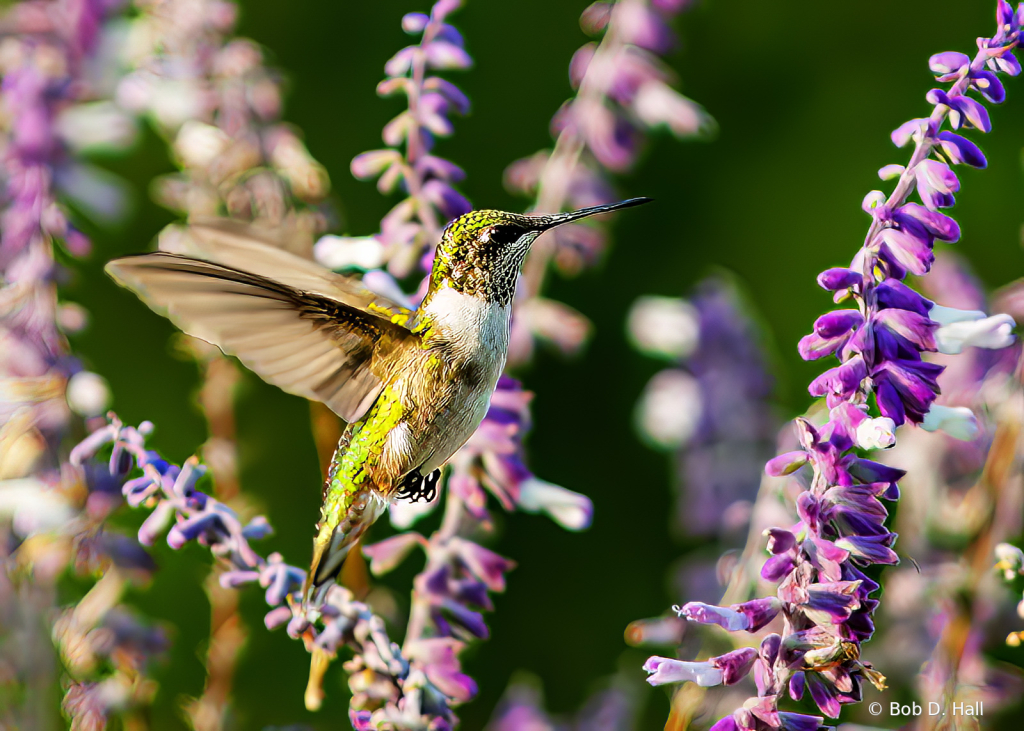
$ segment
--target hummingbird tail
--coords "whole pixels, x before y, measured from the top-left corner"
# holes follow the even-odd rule
[[[313,558],[303,591],[303,602],[306,607],[315,606],[322,603],[328,589],[337,582],[350,552],[368,528],[383,513],[387,503],[370,491],[366,491],[364,500],[354,500],[345,519],[335,526],[323,521],[314,543]]]

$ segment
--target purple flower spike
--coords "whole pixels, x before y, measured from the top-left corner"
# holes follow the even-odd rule
[[[861,568],[897,564],[896,535],[887,528],[886,501],[898,500],[903,471],[861,457],[857,451],[892,448],[897,438],[896,427],[909,421],[930,429],[946,427],[957,438],[975,439],[979,432],[973,410],[935,404],[944,367],[925,358],[936,350],[953,355],[962,348],[954,331],[976,333],[971,342],[997,348],[1009,345],[1009,318],[937,306],[902,281],[908,274],[927,275],[935,262],[935,243],[959,240],[959,225],[938,209],[953,207],[961,183],[949,165],[986,166],[986,158],[972,141],[941,128],[990,130],[990,120],[982,101],[966,96],[969,91],[992,103],[1002,102],[1006,92],[995,73],[1019,74],[1020,66],[1013,55],[1019,43],[1024,4],[1017,12],[1000,0],[996,35],[979,39],[975,58],[952,52],[937,54],[928,62],[946,88],[931,89],[926,98],[934,107],[929,117],[910,120],[892,134],[893,143],[914,146],[908,166],[888,165],[880,172],[883,180],[898,179],[891,194],[869,192],[864,207],[871,219],[865,243],[848,268],[831,268],[819,275],[819,284],[847,307],[821,316],[799,345],[800,356],[809,360],[832,356],[840,361],[812,381],[809,392],[826,400],[820,423],[797,418],[795,431],[801,450],[780,455],[766,463],[766,474],[787,479],[800,521],[795,526],[765,530],[769,554],[760,572],[763,579],[780,582],[775,596],[725,608],[696,603],[685,604],[680,614],[733,631],[750,631],[781,618],[779,634],[766,637],[755,662],[754,677],[758,695],[711,727],[717,731],[818,730],[823,718],[779,711],[778,701],[786,695],[797,701],[808,693],[825,716],[838,718],[844,705],[860,702],[864,680],[883,690],[885,678],[862,660],[862,644],[872,636],[880,586]],[[689,679],[690,670],[653,657],[647,668],[672,682]],[[915,187],[921,204],[906,200]]]
[[[385,126],[383,137],[389,148],[364,152],[353,159],[350,170],[359,179],[377,179],[377,188],[386,195],[400,189],[409,195],[384,218],[377,240],[383,245],[383,259],[389,273],[400,279],[409,275],[418,264],[429,270],[429,259],[424,258],[436,245],[446,222],[472,209],[470,202],[452,186],[465,176],[461,168],[430,153],[435,137],[447,137],[454,132],[453,115],[469,113],[469,101],[465,94],[451,82],[430,72],[471,67],[472,59],[464,48],[461,34],[443,20],[462,4],[452,0],[438,0],[430,14],[410,13],[402,18],[402,28],[408,34],[421,37],[419,43],[400,50],[385,65],[386,79],[378,85],[378,95],[405,94],[410,106]],[[331,266],[326,254],[321,263]]]

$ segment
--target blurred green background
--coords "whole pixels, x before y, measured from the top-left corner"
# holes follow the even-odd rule
[[[717,140],[683,143],[659,134],[640,168],[620,181],[623,196],[648,195],[658,203],[617,219],[614,246],[601,266],[572,281],[552,278],[549,294],[585,312],[597,331],[584,355],[570,363],[545,353],[521,377],[536,395],[529,464],[540,477],[590,495],[596,508],[592,529],[570,535],[541,516],[502,515],[493,548],[519,562],[489,621],[493,637],[465,654],[466,669],[480,684],[479,698],[459,711],[465,729],[482,729],[512,674],[523,668],[542,678],[550,711],[573,712],[600,679],[623,667],[640,684],[645,652],[628,649],[621,636],[627,623],[686,600],[670,592],[667,569],[691,545],[670,540],[670,461],[640,444],[632,428],[634,402],[658,364],[629,350],[624,333],[624,313],[640,293],[680,295],[711,268],[730,268],[745,282],[777,349],[779,399],[789,417],[808,406],[805,384],[820,368],[799,361],[794,345],[830,301],[813,280],[822,268],[847,263],[861,243],[868,220],[858,207],[865,192],[881,186],[874,171],[908,156],[891,145],[888,133],[903,121],[927,113],[928,55],[945,50],[973,51],[975,37],[993,31],[993,1],[873,0],[862,2],[703,0],[677,23],[682,44],[668,60],[680,76],[684,93],[703,104],[721,125]],[[290,81],[286,117],[303,130],[311,153],[328,167],[346,233],[371,234],[393,202],[349,175],[352,156],[380,145],[380,129],[401,107],[374,94],[385,60],[409,41],[398,25],[403,12],[429,9],[429,0],[378,0],[372,4],[323,0],[243,0],[240,32],[263,44]],[[474,1],[453,17],[477,66],[455,77],[475,107],[437,151],[468,170],[462,189],[476,206],[520,210],[526,205],[501,187],[505,165],[550,144],[549,119],[570,93],[566,64],[586,39],[577,25],[584,0]],[[92,327],[74,339],[74,348],[113,385],[115,411],[129,423],[150,418],[158,427],[151,443],[172,459],[183,460],[206,439],[205,423],[193,402],[199,374],[194,363],[173,357],[167,343],[174,329],[102,275],[101,265],[112,256],[144,250],[171,215],[148,201],[147,181],[172,168],[162,142],[149,132],[134,156],[105,163],[138,187],[137,213],[122,230],[96,232],[96,251],[64,293],[92,311]],[[248,376],[238,404],[242,483],[278,531],[260,550],[280,550],[292,564],[307,562],[321,493],[307,404]],[[988,286],[998,286],[1024,274],[1020,242],[1024,195],[1020,153],[1024,138],[1024,87],[1010,78],[1007,104],[992,110],[994,133],[979,141],[991,161],[988,171],[960,170],[963,202],[954,211],[964,231],[960,248]],[[328,699],[321,713],[309,714],[301,706],[309,657],[297,643],[262,628],[262,591],[243,592],[244,617],[253,630],[234,685],[239,730],[302,723],[317,729],[347,728],[347,694],[337,663],[327,680]],[[173,648],[156,675],[161,684],[153,728],[181,729],[181,697],[202,694],[209,615],[202,584],[210,566],[207,554],[194,544],[177,554],[158,545],[159,578],[134,600],[146,613],[175,627]],[[660,729],[669,708],[665,691],[648,692],[641,728]],[[385,578],[405,602],[416,562]]]

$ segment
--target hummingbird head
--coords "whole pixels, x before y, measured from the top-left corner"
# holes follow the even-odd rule
[[[503,305],[510,304],[514,294],[517,275],[532,244],[542,233],[557,226],[590,216],[651,202],[651,198],[635,198],[615,203],[590,207],[567,213],[536,215],[525,215],[492,210],[472,211],[453,220],[444,231],[435,256],[431,277],[431,291],[447,285],[457,291]]]

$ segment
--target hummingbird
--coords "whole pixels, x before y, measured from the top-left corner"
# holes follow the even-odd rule
[[[307,610],[314,610],[338,576],[349,550],[395,499],[433,500],[443,464],[470,438],[485,416],[492,393],[505,364],[517,277],[531,245],[545,231],[586,217],[647,203],[646,197],[551,215],[526,215],[490,210],[472,211],[453,220],[443,231],[433,262],[428,291],[415,311],[367,289],[358,278],[346,277],[281,249],[260,232],[228,219],[190,224],[188,254],[157,252],[128,256],[108,262],[105,272],[186,333],[220,347],[270,384],[287,392],[322,402],[346,422],[322,489],[322,506],[302,600]]]

